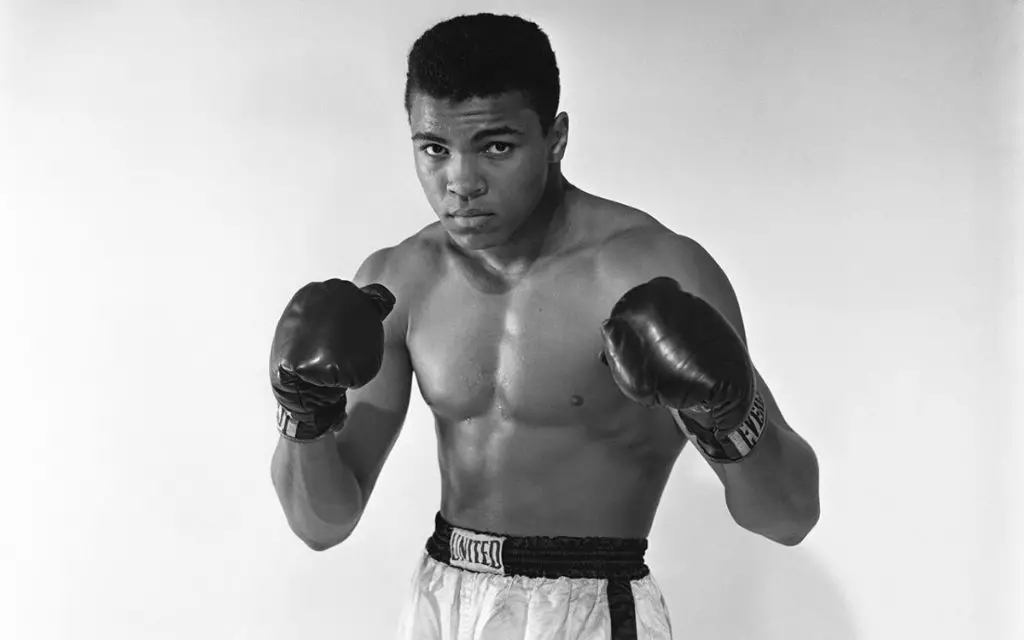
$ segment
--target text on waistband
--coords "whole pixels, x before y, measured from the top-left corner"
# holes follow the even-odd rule
[[[489,573],[504,574],[505,569],[502,560],[502,554],[504,538],[460,529],[453,527],[450,539],[450,565],[472,571]]]

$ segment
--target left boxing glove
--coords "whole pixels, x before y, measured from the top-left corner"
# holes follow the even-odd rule
[[[332,279],[306,285],[295,294],[280,318],[273,339],[270,360],[271,387],[279,405],[278,423],[281,433],[289,439],[301,441],[311,440],[340,427],[345,420],[346,390],[359,388],[373,379],[382,367],[384,344],[383,322],[395,304],[395,297],[383,285],[371,284],[361,289],[351,282]]]
[[[743,342],[726,319],[705,301],[681,289],[676,281],[667,277],[659,277],[628,291],[613,308],[609,317],[601,326],[605,346],[603,359],[609,367],[616,382],[625,395],[646,406],[661,405],[691,416],[699,415],[706,418],[680,423],[691,439],[697,441],[710,458],[723,462],[740,460],[751,451],[765,425],[764,405],[757,393],[754,369]]]

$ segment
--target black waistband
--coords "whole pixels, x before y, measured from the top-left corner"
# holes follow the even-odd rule
[[[570,537],[518,537],[456,527],[449,523],[438,513],[435,518],[435,531],[426,544],[427,553],[437,561],[469,570],[528,577],[559,578],[591,578],[636,580],[650,572],[643,559],[648,545],[646,539],[632,538]]]

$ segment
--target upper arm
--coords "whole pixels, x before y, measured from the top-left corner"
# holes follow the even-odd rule
[[[732,326],[746,347],[747,343],[744,323],[737,296],[731,283],[724,270],[705,248],[693,239],[673,233],[671,238],[666,238],[666,246],[659,253],[668,265],[669,276],[675,278],[684,289],[704,300],[718,311]],[[766,411],[771,427],[787,431],[792,431],[782,414],[771,391],[756,368],[754,372],[758,390],[765,403]],[[711,462],[712,469],[722,478],[722,465]]]
[[[677,280],[684,289],[704,300],[717,310],[733,327],[746,346],[745,326],[736,293],[725,271],[703,246],[691,238],[673,233],[671,237],[665,239],[666,246],[659,253],[669,265],[669,275]]]
[[[406,344],[407,306],[402,299],[401,275],[395,265],[393,257],[394,248],[386,248],[375,252],[365,259],[352,280],[359,287],[376,282],[384,285],[396,296],[396,303],[392,311],[384,321],[384,355],[380,371],[367,385],[347,391],[346,423],[336,436],[340,455],[355,475],[362,491],[364,506],[368,500],[382,467],[399,435],[407,414],[411,394],[412,368]]]

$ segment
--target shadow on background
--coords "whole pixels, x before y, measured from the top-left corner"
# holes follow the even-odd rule
[[[784,547],[743,530],[734,523],[727,511],[721,484],[703,478],[685,477],[672,482],[665,495],[651,539],[649,563],[670,607],[674,634],[678,638],[700,638],[704,640],[741,640],[748,637],[763,640],[853,640],[861,637],[840,585],[811,549],[814,531],[801,546]]]

